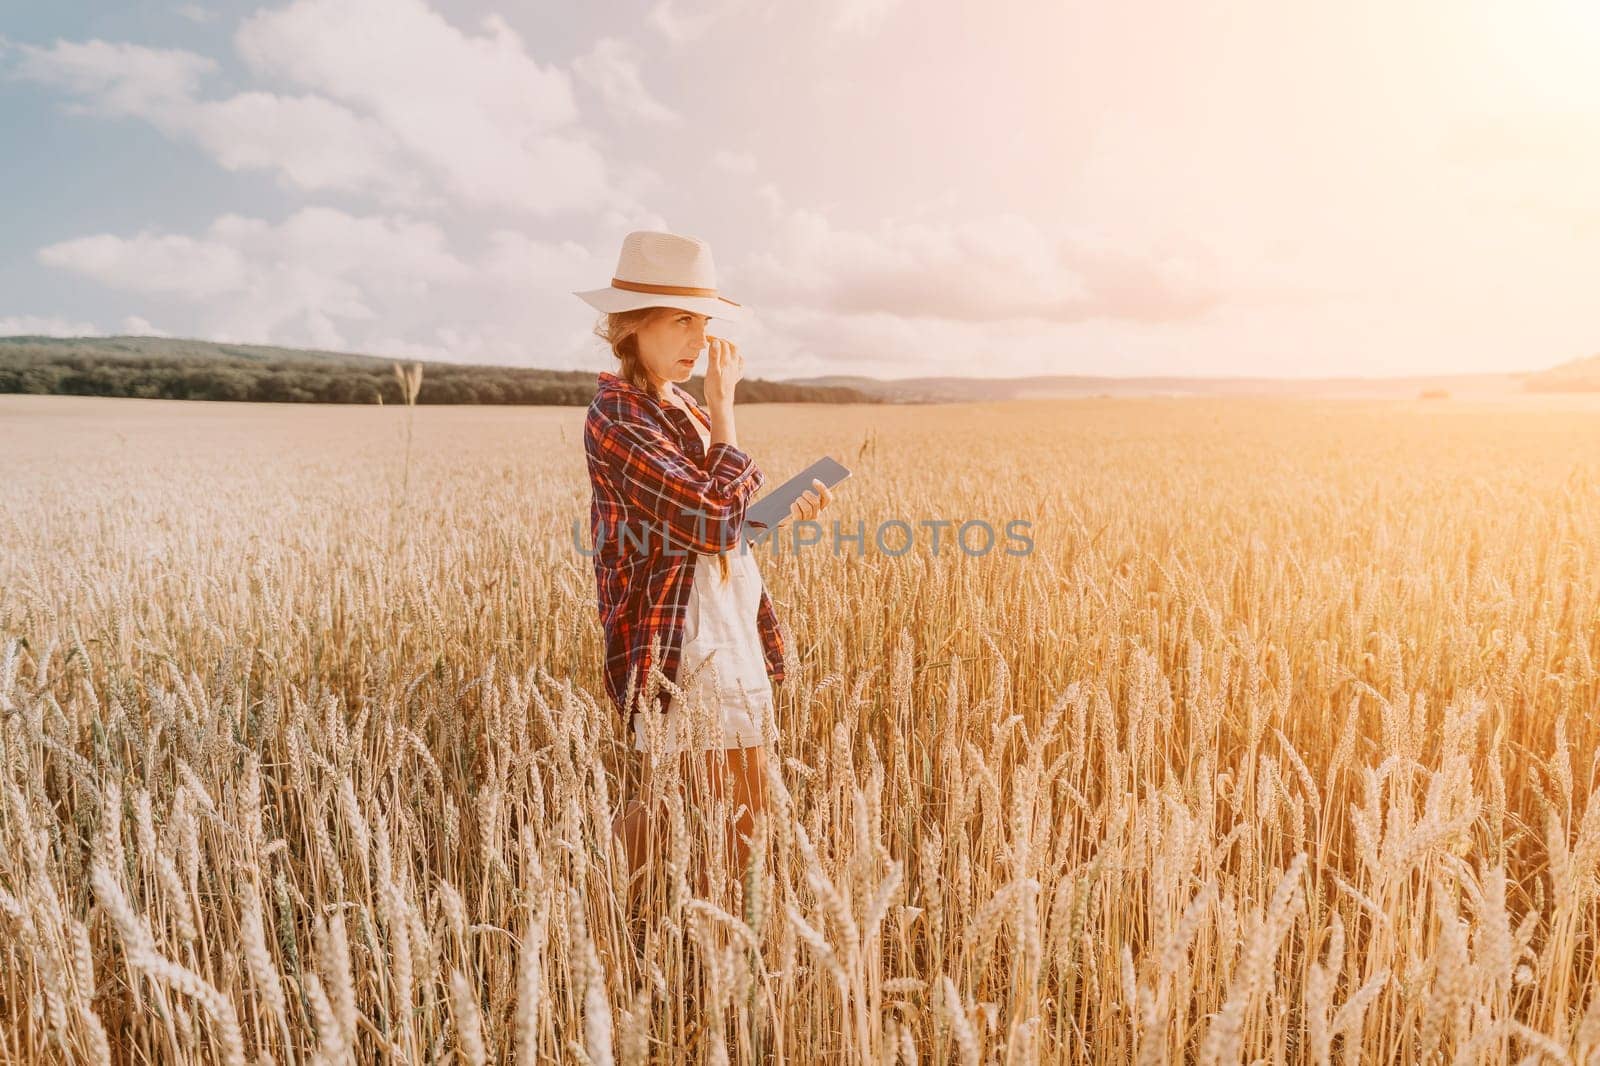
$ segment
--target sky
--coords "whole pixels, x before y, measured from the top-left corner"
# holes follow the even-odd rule
[[[598,4],[448,0],[318,0],[207,2],[63,0],[0,11],[0,335],[166,335],[462,362],[598,370],[616,366],[576,291],[608,284],[626,232],[665,229],[709,242],[720,292],[750,309],[749,320],[710,326],[739,345],[747,377],[1085,374],[1314,377],[1534,370],[1600,351],[1600,5],[1590,0],[1358,0],[1316,5],[1267,0],[1071,2],[672,0]]]

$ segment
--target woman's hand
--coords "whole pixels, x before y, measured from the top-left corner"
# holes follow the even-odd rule
[[[735,385],[743,376],[743,357],[738,353],[737,345],[727,339],[707,334],[708,362],[704,380],[704,389],[707,407],[716,410],[731,410],[734,400]]]
[[[781,528],[791,520],[814,520],[817,514],[831,503],[832,497],[830,490],[820,479],[813,478],[812,484],[815,488],[806,492],[791,505],[791,511],[778,524],[777,528]]]

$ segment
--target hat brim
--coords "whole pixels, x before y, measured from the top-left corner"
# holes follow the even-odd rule
[[[688,310],[726,321],[739,321],[745,317],[746,308],[721,297],[698,297],[636,292],[608,286],[598,289],[577,291],[573,293],[598,310],[613,313],[657,306]]]

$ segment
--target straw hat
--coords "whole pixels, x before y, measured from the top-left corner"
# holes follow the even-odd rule
[[[744,319],[745,307],[718,294],[710,245],[701,239],[660,231],[633,231],[624,238],[615,273],[608,287],[573,292],[602,312],[617,312],[657,306],[678,308],[729,321]]]

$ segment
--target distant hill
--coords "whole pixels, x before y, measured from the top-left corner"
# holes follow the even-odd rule
[[[225,401],[337,403],[404,403],[393,366],[414,362],[370,355],[151,337],[70,338],[0,337],[0,393],[60,394]],[[528,404],[587,405],[595,394],[597,375],[595,370],[558,370],[424,361],[418,404]],[[738,402],[882,402],[856,389],[744,379],[735,389]],[[684,388],[703,401],[703,378],[690,378]]]
[[[68,338],[0,337],[0,392],[282,402],[386,403],[404,402],[392,366],[413,361],[374,355],[150,337]],[[1532,391],[1600,391],[1599,355],[1534,372],[1369,378],[1343,377],[1307,378],[1046,375],[1005,378],[938,376],[898,379],[837,375],[739,382],[739,402],[936,403],[1110,395],[1297,395],[1366,397],[1483,396]],[[423,361],[424,373],[418,403],[587,405],[595,392],[596,372]],[[703,400],[703,376],[684,383],[687,390]]]
[[[1525,373],[1419,376],[1396,378],[1287,378],[1126,377],[1063,375],[1004,378],[932,377],[889,379],[839,375],[784,379],[787,383],[806,386],[851,388],[889,403],[960,402],[1102,395],[1288,395],[1416,397],[1424,392],[1469,396],[1521,391]]]
[[[1600,354],[1574,360],[1529,376],[1526,387],[1531,391],[1587,392],[1600,391]]]

